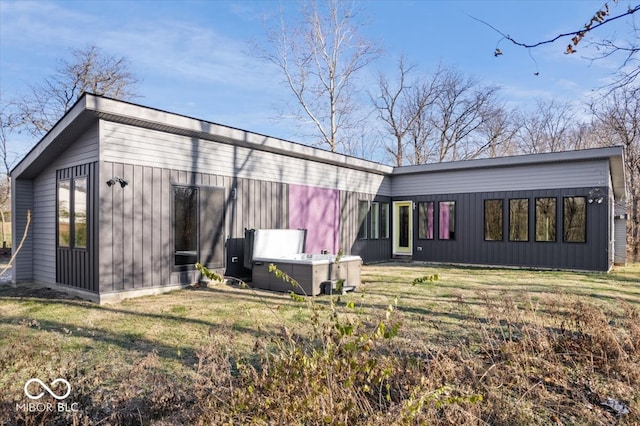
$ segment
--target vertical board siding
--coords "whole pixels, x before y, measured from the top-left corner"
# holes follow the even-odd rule
[[[100,191],[100,292],[105,293],[178,284],[193,280],[196,275],[180,273],[173,270],[173,236],[172,189],[174,185],[191,185],[222,188],[220,195],[224,209],[224,225],[222,237],[224,241],[223,273],[242,277],[247,273],[242,266],[244,228],[279,228],[288,226],[287,184],[229,177],[212,174],[195,173],[144,166],[105,162],[101,163],[101,176],[104,181],[113,176],[119,176],[130,182],[125,188],[115,185],[109,188],[101,181],[99,185]],[[235,187],[236,191],[235,200],[232,193]]]
[[[586,217],[586,243],[569,243],[563,241],[563,196],[587,196],[590,188],[566,188],[529,191],[498,192],[454,194],[442,194],[429,196],[409,197],[415,202],[434,201],[436,210],[440,201],[456,201],[456,226],[455,240],[439,240],[437,233],[432,241],[417,239],[418,215],[414,215],[414,242],[413,259],[421,261],[554,268],[607,271],[608,267],[607,256],[601,255],[608,250],[608,227],[601,225],[607,223],[608,211],[607,204],[587,204]],[[540,197],[553,197],[557,199],[556,212],[556,242],[535,242],[535,199]],[[508,200],[516,198],[529,198],[529,242],[513,242],[508,240],[509,223]],[[484,201],[490,199],[503,199],[503,241],[484,241]],[[436,228],[440,219],[435,214]],[[606,193],[606,186],[600,189]]]
[[[56,247],[56,263],[54,267],[56,272],[55,282],[93,292],[97,292],[96,261],[96,249],[98,242],[96,238],[96,207],[95,187],[97,180],[97,175],[96,171],[97,163],[92,163],[56,170],[56,182],[63,179],[73,179],[77,177],[87,177],[87,247],[81,249],[61,247]],[[58,229],[55,222],[57,215],[54,215],[54,229]],[[53,243],[55,246],[57,236],[53,235]]]

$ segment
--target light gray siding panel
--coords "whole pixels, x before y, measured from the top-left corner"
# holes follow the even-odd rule
[[[33,180],[33,219],[34,223],[33,230],[33,279],[40,282],[49,283],[56,283],[56,170],[96,162],[98,158],[98,126],[94,125],[72,144],[52,163]]]
[[[401,175],[393,176],[392,187],[394,197],[450,193],[450,194],[474,192],[509,191],[543,189],[556,189],[570,187],[595,187],[608,186],[609,165],[608,160],[597,160],[571,163],[557,163],[512,167],[488,168]]]
[[[101,125],[103,132],[102,156],[105,161],[113,161],[200,173],[211,173],[214,169],[216,174],[276,182],[301,184],[322,187],[390,195],[390,180],[381,175],[375,175],[364,171],[346,168],[269,152],[250,149],[206,140],[198,139],[120,124],[103,121]]]
[[[16,248],[22,239],[27,225],[27,220],[28,212],[33,213],[33,180],[12,179],[12,225],[13,247]],[[33,280],[33,233],[32,229],[27,229],[27,236],[21,250],[15,258],[12,273],[12,278],[13,282],[29,281]]]

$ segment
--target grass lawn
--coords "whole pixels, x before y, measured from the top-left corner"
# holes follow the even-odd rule
[[[412,264],[377,264],[363,267],[363,285],[354,293],[331,299],[326,296],[313,298],[313,306],[287,295],[218,284],[100,306],[45,289],[0,287],[0,424],[237,424],[254,423],[349,424],[432,423],[451,424],[640,424],[640,263],[605,274],[421,266]],[[45,402],[58,403],[47,393],[30,412],[24,389],[26,381],[37,377],[47,384],[64,377],[73,389],[62,410],[47,408]],[[416,278],[438,274],[438,281],[411,285]],[[43,390],[33,383],[29,389],[32,394]]]

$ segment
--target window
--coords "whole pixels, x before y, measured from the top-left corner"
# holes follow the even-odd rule
[[[58,182],[58,246],[63,247],[70,247],[71,239],[71,180],[62,180]]]
[[[189,187],[174,187],[174,251],[175,265],[188,265],[197,263],[198,251],[198,189]]]
[[[484,200],[484,239],[487,241],[503,241],[503,200]]]
[[[455,239],[455,201],[445,201],[443,202],[439,202],[439,239],[444,240],[451,240]]]
[[[87,249],[87,176],[71,179],[65,179],[57,181],[57,214],[58,212],[57,225],[58,247],[68,248]]]
[[[381,238],[388,239],[390,235],[390,213],[389,215],[390,207],[390,203],[381,203],[381,215],[380,219],[382,228],[381,229]]]
[[[419,218],[418,229],[418,239],[434,239],[434,202],[420,202],[418,205],[418,214]]]
[[[73,215],[74,231],[74,248],[87,248],[87,177],[74,178],[74,211]]]
[[[359,226],[358,235],[357,234],[358,239],[367,239],[367,217],[369,205],[368,201],[364,201],[360,200],[358,204],[358,222]]]
[[[563,240],[566,242],[586,242],[586,201],[585,197],[564,197],[563,202]]]
[[[371,202],[371,239],[378,239],[380,234],[380,217],[379,202]]]
[[[535,240],[539,242],[550,242],[556,240],[556,198],[536,198],[536,212],[535,210],[536,217],[535,222],[536,226],[535,233]]]
[[[213,187],[195,187],[173,186],[174,252],[174,264],[177,269],[188,269],[189,266],[199,262],[209,268],[218,268],[224,266],[224,213],[225,197],[223,188]]]
[[[509,241],[528,241],[529,205],[529,199],[511,199],[509,202]]]

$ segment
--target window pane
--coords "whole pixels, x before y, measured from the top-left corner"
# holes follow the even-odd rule
[[[71,200],[70,194],[71,195],[70,189],[71,183],[69,180],[62,180],[58,182],[58,245],[62,247],[70,247],[70,228],[71,206],[70,202]]]
[[[385,239],[389,238],[389,217],[390,217],[389,213],[390,205],[389,203],[382,203],[381,206],[381,219],[380,217],[382,229],[381,236],[384,240]]]
[[[528,241],[529,203],[529,199],[511,199],[509,202],[509,241]]]
[[[359,239],[367,239],[367,216],[369,205],[368,201],[359,201],[358,208],[358,221],[359,225],[358,236]]]
[[[197,260],[198,222],[197,223],[198,203],[198,192],[197,188],[178,187],[174,187],[174,213],[175,217],[174,232],[174,240],[175,248],[174,252],[176,265],[184,265],[195,264]]]
[[[586,201],[585,197],[565,197],[563,209],[564,210],[563,237],[565,242],[586,242]]]
[[[419,219],[418,230],[418,239],[434,239],[434,202],[422,202],[418,204]]]
[[[455,203],[456,202],[452,201],[439,202],[439,239],[446,240],[455,239]]]
[[[379,202],[372,202],[371,205],[371,239],[378,239],[380,230],[379,211]]]
[[[87,177],[74,178],[74,203],[73,208],[74,230],[74,248],[86,248],[87,246]]]
[[[490,241],[499,241],[503,240],[503,200],[485,200],[484,205],[484,230],[485,240]]]
[[[536,198],[536,228],[535,235],[536,241],[556,241],[556,198]]]

